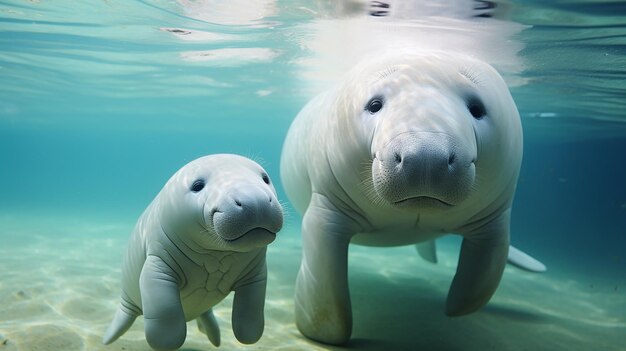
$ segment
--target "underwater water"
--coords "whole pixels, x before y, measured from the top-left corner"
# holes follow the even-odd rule
[[[410,25],[382,30],[385,44],[403,46],[408,35],[419,46],[470,52],[496,66],[508,82],[524,126],[524,158],[513,207],[512,244],[548,265],[546,273],[533,274],[508,265],[498,290],[483,310],[456,319],[444,315],[445,297],[455,271],[460,239],[452,235],[438,240],[439,264],[422,261],[413,247],[379,248],[350,246],[349,276],[354,322],[352,341],[344,347],[331,347],[302,338],[294,323],[294,284],[301,256],[300,215],[291,207],[279,181],[280,150],[289,125],[303,105],[382,40],[360,27],[359,16],[373,22],[364,1],[244,1],[102,0],[86,1],[0,0],[0,350],[148,350],[141,317],[125,335],[109,346],[100,341],[119,301],[122,258],[135,221],[171,175],[188,161],[209,153],[238,153],[260,161],[272,178],[287,212],[285,226],[268,250],[268,285],[264,335],[257,344],[244,346],[235,340],[230,323],[232,295],[214,308],[222,330],[222,349],[280,350],[626,350],[626,75],[626,5],[620,2],[540,1],[499,2],[492,18],[477,18],[436,5],[446,2],[415,2],[421,17],[411,19],[411,8],[386,18]],[[190,322],[184,350],[206,350],[214,348]],[[427,30],[430,36],[413,35]]]

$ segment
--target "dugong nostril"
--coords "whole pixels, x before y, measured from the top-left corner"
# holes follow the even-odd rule
[[[400,154],[396,152],[395,151],[394,156],[395,162],[398,163],[398,164],[402,162],[402,158]]]
[[[242,207],[242,204],[239,200],[235,199],[235,203],[238,207]]]
[[[449,157],[448,160],[448,166],[452,166],[452,165],[456,160],[456,154],[453,152],[452,152]]]
[[[209,217],[212,218],[216,214],[214,213],[221,212],[216,208],[218,207],[214,207],[210,210],[209,215]]]

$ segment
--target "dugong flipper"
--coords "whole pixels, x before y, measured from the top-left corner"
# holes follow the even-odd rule
[[[347,275],[348,245],[385,246],[407,245],[430,241],[449,233],[460,234],[463,238],[457,271],[447,297],[446,314],[459,315],[475,311],[488,301],[497,287],[506,263],[509,249],[510,211],[522,157],[522,131],[518,111],[503,79],[491,66],[468,56],[435,51],[421,52],[393,52],[360,62],[336,87],[311,100],[296,117],[287,134],[281,159],[281,178],[287,194],[296,209],[303,213],[302,232],[303,258],[296,282],[295,313],[297,326],[305,336],[325,343],[344,344],[351,335],[352,319]]]
[[[203,157],[189,163],[175,173],[139,219],[132,235],[123,266],[122,293],[120,305],[103,338],[103,344],[111,343],[127,331],[138,315],[144,314],[146,340],[152,348],[160,350],[178,349],[186,338],[186,322],[195,318],[199,328],[216,347],[220,344],[220,330],[211,308],[231,292],[235,292],[232,314],[232,325],[235,336],[241,343],[254,343],[261,337],[264,327],[264,308],[267,274],[265,258],[267,245],[274,240],[283,223],[282,208],[276,197],[276,192],[266,172],[258,164],[242,156],[222,154]]]

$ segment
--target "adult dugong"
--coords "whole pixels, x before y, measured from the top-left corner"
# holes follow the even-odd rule
[[[447,233],[460,234],[463,239],[457,270],[447,297],[446,314],[453,316],[466,314],[481,308],[496,290],[507,261],[511,207],[522,157],[522,128],[516,106],[503,79],[491,66],[468,56],[438,52],[418,53],[404,52],[367,60],[351,70],[336,88],[316,97],[305,106],[291,125],[284,143],[281,160],[281,178],[288,197],[296,209],[304,214],[302,224],[303,256],[296,283],[295,314],[297,327],[306,337],[329,344],[343,344],[351,337],[352,317],[347,275],[347,253],[349,243],[371,246],[394,246],[428,242]]]
[[[186,322],[196,318],[198,326],[217,347],[220,343],[220,330],[211,308],[231,292],[235,292],[232,310],[232,325],[235,336],[241,343],[254,343],[261,337],[264,327],[264,307],[267,275],[266,262],[266,248],[275,238],[283,223],[282,209],[268,175],[260,165],[242,156],[226,154],[217,154],[203,157],[190,162],[173,175],[140,217],[132,234],[122,271],[122,288],[121,303],[103,338],[103,343],[109,344],[125,333],[139,315],[144,315],[146,339],[152,348],[160,350],[178,349],[186,339]]]

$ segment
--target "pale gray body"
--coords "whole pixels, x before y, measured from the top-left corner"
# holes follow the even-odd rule
[[[263,333],[264,323],[263,313],[267,273],[265,257],[267,245],[272,242],[282,226],[282,210],[268,176],[258,164],[242,156],[224,154],[202,157],[182,167],[168,182],[138,220],[130,241],[123,265],[121,304],[103,339],[104,344],[112,343],[129,328],[138,315],[144,314],[146,339],[152,348],[160,350],[176,349],[182,345],[186,336],[186,321],[197,319],[199,327],[217,347],[220,343],[220,331],[211,309],[233,290],[235,294],[232,314],[233,330],[238,340],[244,343],[255,343]]]
[[[349,73],[337,88],[320,95],[307,104],[295,119],[285,140],[281,162],[281,178],[290,201],[304,214],[302,227],[303,257],[296,284],[296,325],[305,336],[329,344],[342,344],[350,338],[352,324],[347,275],[347,255],[349,243],[372,246],[394,246],[429,242],[450,232],[464,236],[458,268],[448,296],[446,311],[449,315],[459,315],[472,312],[484,305],[496,289],[506,262],[509,245],[510,210],[522,156],[522,131],[518,112],[505,84],[497,72],[488,65],[466,56],[443,53],[410,53],[406,52],[365,61]]]

